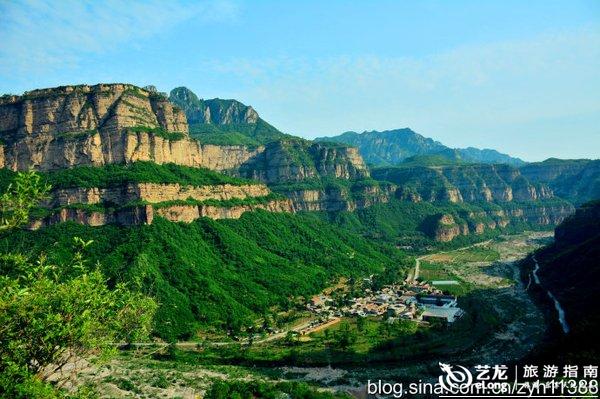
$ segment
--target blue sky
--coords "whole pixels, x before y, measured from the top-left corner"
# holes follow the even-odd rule
[[[600,1],[253,1],[220,0],[200,2],[152,1],[140,2],[0,1],[0,93],[17,93],[36,88],[70,84],[108,82],[129,82],[140,85],[154,84],[163,92],[184,84],[203,98],[234,98],[254,106],[264,119],[286,132],[309,138],[348,131],[379,130],[407,127],[450,146],[494,148],[528,160],[541,160],[552,156],[564,158],[600,157]]]

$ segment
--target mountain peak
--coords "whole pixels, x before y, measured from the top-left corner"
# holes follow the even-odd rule
[[[188,119],[189,123],[200,123],[220,125],[235,124],[244,124],[242,123],[255,124],[259,119],[259,115],[253,108],[233,99],[221,99],[217,98],[205,100],[200,98],[192,91],[185,87],[177,87],[170,92],[169,100],[184,110]]]

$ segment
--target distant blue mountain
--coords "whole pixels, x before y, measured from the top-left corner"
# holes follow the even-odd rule
[[[504,154],[492,149],[479,149],[472,147],[461,149],[454,149],[446,146],[439,142],[421,135],[408,128],[383,131],[373,131],[360,133],[349,131],[337,136],[316,138],[315,141],[325,141],[343,143],[358,147],[363,157],[367,163],[377,166],[384,166],[397,165],[403,162],[408,158],[421,155],[441,155],[451,160],[476,163],[485,163],[494,164],[503,163],[518,167],[527,163],[520,159]]]

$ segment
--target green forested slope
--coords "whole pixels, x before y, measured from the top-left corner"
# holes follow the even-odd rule
[[[480,222],[486,224],[499,219],[494,214],[503,210],[508,211],[512,208],[523,208],[529,206],[551,206],[557,202],[561,206],[565,201],[552,199],[543,201],[526,203],[513,202],[500,205],[492,203],[478,202],[479,203],[421,202],[415,203],[396,199],[392,199],[387,203],[379,204],[363,209],[358,209],[352,212],[341,212],[322,214],[323,219],[344,229],[356,232],[369,239],[400,246],[409,246],[416,250],[422,250],[428,247],[449,248],[455,248],[494,237],[504,233],[514,233],[529,229],[533,230],[544,229],[548,227],[513,218],[506,227],[496,226],[495,230],[486,228],[483,233],[456,236],[451,242],[436,242],[432,236],[432,231],[436,226],[437,221],[442,214],[451,215],[457,223],[466,223],[472,229],[472,224]]]
[[[282,133],[262,119],[258,119],[257,123],[238,123],[218,125],[203,123],[194,123],[190,124],[190,136],[198,140],[204,144],[229,145],[239,145],[256,146],[279,140],[293,138],[292,136]]]
[[[39,172],[45,182],[51,185],[53,189],[72,188],[83,188],[119,186],[128,183],[142,183],[175,184],[194,186],[214,185],[223,184],[237,185],[258,184],[258,182],[246,179],[229,176],[206,168],[196,168],[178,165],[170,163],[161,165],[148,161],[138,161],[127,165],[117,164],[108,164],[100,167],[82,166],[46,172]],[[0,190],[2,190],[13,180],[17,173],[5,168],[0,168]]]
[[[178,224],[159,219],[151,225],[125,228],[114,226],[88,227],[72,223],[64,223],[36,231],[20,231],[0,241],[1,249],[7,251],[27,251],[33,255],[46,251],[51,257],[66,259],[70,256],[72,237],[77,236],[87,240],[94,240],[89,253],[92,261],[98,261],[111,283],[122,281],[155,297],[159,304],[156,320],[156,333],[166,339],[188,339],[199,326],[212,326],[236,329],[276,306],[285,308],[291,305],[293,296],[314,294],[339,275],[356,275],[380,271],[385,267],[397,267],[409,263],[402,254],[393,248],[368,242],[357,234],[327,224],[314,215],[277,214],[260,211],[246,214],[238,220],[215,221],[204,218],[189,224]]]

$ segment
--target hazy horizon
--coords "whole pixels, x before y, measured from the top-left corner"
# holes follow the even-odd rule
[[[592,1],[482,2],[465,1],[404,3],[388,1],[371,2],[291,2],[235,1],[95,3],[29,1],[0,3],[0,92],[19,94],[26,90],[72,84],[118,82],[157,86],[161,92],[185,85],[202,98],[233,98],[254,107],[265,120],[287,133],[309,138],[338,135],[346,131],[392,130],[406,127],[453,148],[490,148],[531,162],[552,158],[597,158],[600,145],[600,21],[600,3]]]

